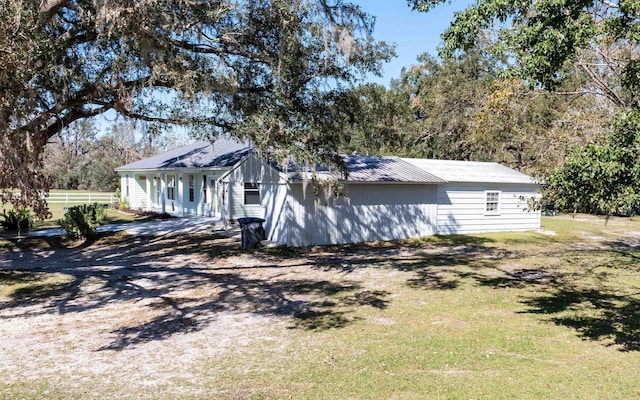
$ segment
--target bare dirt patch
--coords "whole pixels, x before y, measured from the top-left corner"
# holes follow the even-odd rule
[[[271,348],[286,348],[292,328],[323,329],[343,326],[353,321],[347,309],[361,304],[384,309],[386,291],[362,285],[362,278],[373,273],[346,269],[329,257],[320,262],[296,254],[276,255],[260,252],[241,253],[237,239],[210,235],[187,235],[180,237],[135,237],[120,233],[103,237],[92,243],[42,246],[0,253],[0,270],[6,272],[0,285],[22,280],[25,287],[38,287],[41,276],[61,276],[60,285],[47,290],[28,290],[9,293],[0,298],[0,382],[7,385],[44,380],[55,385],[67,385],[82,381],[100,381],[95,393],[81,393],[81,397],[100,397],[98,393],[108,389],[111,398],[128,398],[131,393],[139,393],[140,384],[148,388],[153,397],[179,396],[183,382],[198,381],[199,366],[255,347],[255,343],[268,341]],[[192,396],[202,389],[190,387],[187,391]]]

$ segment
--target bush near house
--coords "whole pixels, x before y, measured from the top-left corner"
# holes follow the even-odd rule
[[[96,228],[106,220],[106,211],[104,207],[96,203],[89,205],[81,205],[70,207],[65,213],[63,218],[58,221],[60,225],[67,233],[68,237],[75,239],[90,238],[95,237]]]
[[[16,232],[26,231],[30,229],[32,225],[33,221],[33,216],[28,208],[23,208],[19,209],[13,209],[8,212],[3,209],[3,213],[2,215],[3,219],[0,223],[3,229],[10,231],[18,231]]]

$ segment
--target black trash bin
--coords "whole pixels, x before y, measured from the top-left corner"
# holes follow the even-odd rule
[[[260,242],[266,238],[265,231],[262,224],[266,220],[259,218],[239,218],[238,221],[241,229],[241,233],[242,249],[253,249],[257,248]]]

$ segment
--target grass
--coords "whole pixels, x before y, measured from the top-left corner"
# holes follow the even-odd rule
[[[93,376],[57,385],[46,380],[6,385],[0,391],[4,398],[45,398],[100,397],[95,393],[113,390],[114,397],[175,398],[321,399],[631,399],[640,397],[640,221],[621,218],[609,219],[581,216],[543,218],[544,230],[556,232],[554,236],[534,232],[430,237],[400,242],[310,249],[276,253],[256,251],[247,255],[228,248],[218,248],[215,240],[180,240],[176,254],[196,253],[216,261],[208,264],[211,268],[232,257],[249,257],[265,270],[275,269],[274,277],[258,279],[251,271],[231,270],[244,278],[247,294],[259,289],[263,296],[278,294],[278,299],[307,302],[303,312],[288,312],[283,307],[273,314],[285,324],[268,327],[268,334],[256,338],[249,333],[235,348],[212,359],[204,357],[193,366],[188,378],[175,377],[173,382],[180,390],[159,386],[154,394],[143,388],[124,394]],[[0,295],[17,300],[39,296],[46,298],[66,289],[73,278],[63,274],[54,275],[7,272],[0,274]],[[205,348],[216,343],[194,343]],[[233,290],[244,289],[237,281]],[[281,265],[302,265],[298,269]],[[268,306],[257,314],[267,314]]]
[[[33,225],[33,229],[55,228],[59,227],[58,220],[64,216],[64,208],[78,204],[49,204],[49,209],[52,214],[51,218],[44,220],[36,220]],[[147,218],[120,212],[114,209],[107,209],[107,218],[106,223],[122,223],[138,221],[142,221]]]
[[[65,212],[64,208],[78,204],[49,204],[49,211],[51,211],[51,217],[45,220],[35,220],[33,224],[33,230],[52,228],[59,228],[58,220],[63,217]],[[149,218],[125,213],[112,209],[107,209],[107,219],[105,223],[110,224],[124,223],[131,222],[143,221]],[[3,209],[9,210],[11,208],[5,205]]]
[[[76,205],[85,204],[81,202],[72,202],[68,203],[53,203],[49,204],[49,209],[53,216],[45,220],[34,220],[33,229],[55,228],[59,227],[58,220],[64,216],[65,208]],[[145,220],[147,218],[123,213],[109,209],[107,212],[107,223],[122,223]],[[95,191],[79,190],[51,190],[52,195],[68,193],[76,195],[87,193],[95,194]],[[2,206],[2,210],[6,210],[8,211],[12,208],[10,204],[6,204]]]
[[[11,298],[18,301],[33,297],[37,298],[50,296],[65,289],[69,283],[73,280],[71,276],[57,273],[35,273],[15,271],[8,271],[0,270],[0,298]]]

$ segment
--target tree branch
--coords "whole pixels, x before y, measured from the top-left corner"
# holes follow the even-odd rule
[[[606,96],[612,100],[615,104],[621,107],[625,107],[626,105],[625,101],[614,91],[586,64],[580,63],[579,66],[583,68],[583,70],[587,73],[594,83],[604,91]]]
[[[44,131],[47,140],[48,140],[63,129],[68,126],[73,122],[77,120],[92,117],[103,113],[114,107],[107,105],[104,106],[99,108],[88,110],[81,108],[77,108],[70,111],[62,117],[57,118],[54,122],[47,126],[47,127]]]

